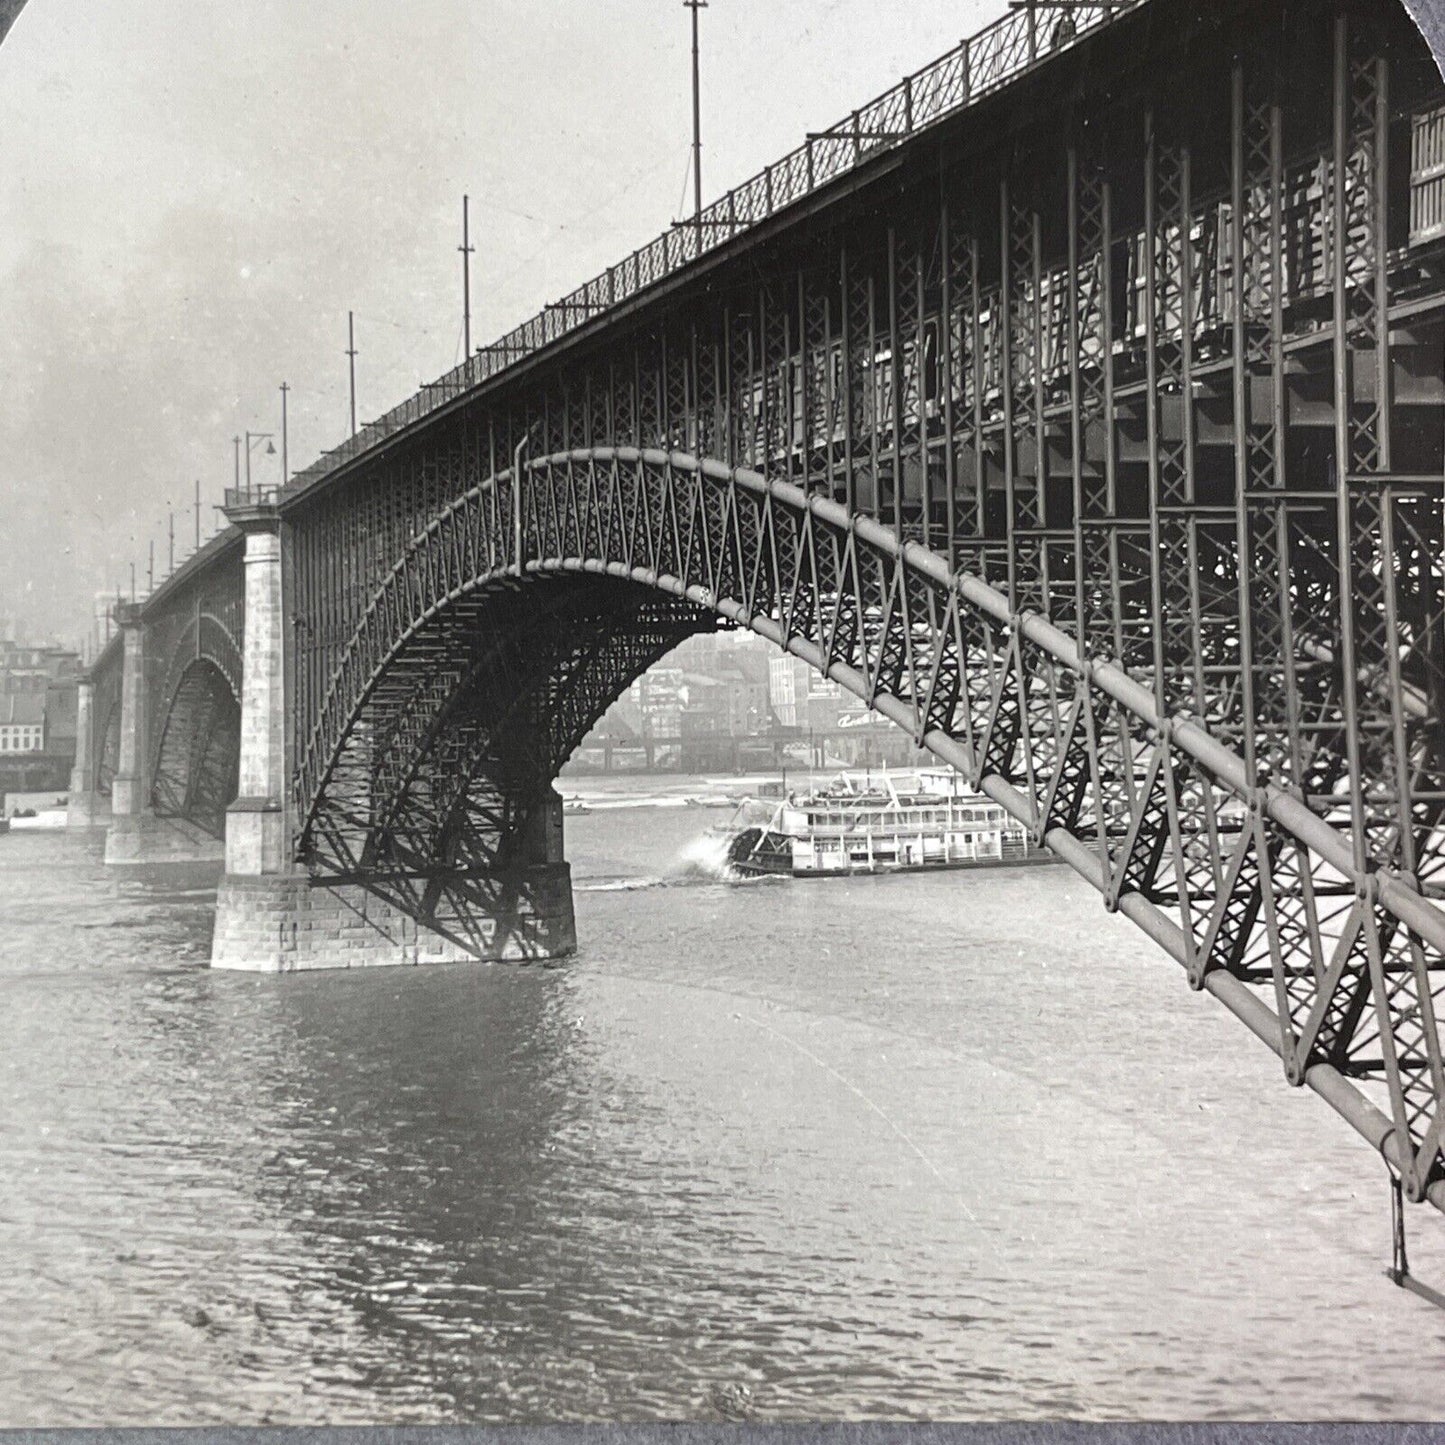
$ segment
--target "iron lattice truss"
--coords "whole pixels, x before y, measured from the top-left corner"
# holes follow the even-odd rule
[[[442,612],[408,611],[403,588],[388,588],[377,600],[370,638],[387,642],[367,654],[368,686],[349,716],[340,747],[332,756],[300,840],[300,852],[318,883],[359,883],[462,946],[479,949],[505,910],[497,891],[514,888],[516,869],[532,860],[552,780],[576,747],[628,684],[687,636],[717,625],[714,613],[613,579],[566,579],[548,587],[517,587],[514,579],[473,577],[470,585]]]

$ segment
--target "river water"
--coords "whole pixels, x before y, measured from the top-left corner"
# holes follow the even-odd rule
[[[562,967],[438,967],[272,977],[213,974],[205,968],[216,869],[104,870],[96,841],[39,832],[0,837],[0,1426],[609,1419],[1413,1417],[1445,1415],[1445,1316],[1384,1279],[1389,1217],[1383,1168],[1321,1102],[1284,1086],[1274,1057],[1060,867],[798,883],[718,881],[698,836],[716,812],[614,805],[567,819],[582,954]],[[1412,1212],[1419,1273],[1445,1283],[1445,1220]]]

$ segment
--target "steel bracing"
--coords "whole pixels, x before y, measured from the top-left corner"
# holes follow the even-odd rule
[[[721,623],[749,627],[841,683],[1009,809],[1278,1053],[1286,1079],[1319,1092],[1383,1154],[1409,1197],[1445,1206],[1445,1082],[1436,1022],[1445,967],[1445,604],[1445,88],[1398,3],[1142,0],[1040,42],[1037,17],[1019,11],[1024,58],[981,86],[961,80],[967,46],[766,173],[734,224],[717,211],[625,263],[333,454],[279,497],[287,562],[289,744],[295,853],[319,881],[360,883],[462,943],[477,935],[494,878],[526,850],[551,778],[608,701],[688,632]],[[176,599],[234,560],[234,549],[177,580]]]
[[[445,609],[411,609],[403,589],[413,580],[404,569],[375,600],[347,678],[364,665],[368,680],[358,692],[335,693],[351,701],[345,726],[321,734],[334,739],[299,841],[299,853],[319,882],[361,884],[428,927],[467,947],[477,945],[498,915],[495,889],[512,887],[515,868],[531,861],[551,782],[584,737],[628,684],[686,637],[715,626],[715,613],[604,577],[548,588],[461,585]]]
[[[156,816],[180,817],[191,821],[216,838],[223,838],[226,807],[236,798],[240,745],[240,714],[238,691],[216,664],[202,655],[186,666],[169,697],[151,775],[151,805]]]

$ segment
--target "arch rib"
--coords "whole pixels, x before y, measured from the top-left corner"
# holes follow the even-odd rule
[[[1306,1018],[1282,1015],[1255,990],[1280,975],[1279,945],[1253,913],[1239,922],[1239,896],[1252,847],[1262,847],[1266,828],[1308,851],[1336,882],[1333,947],[1343,955],[1366,926],[1406,931],[1428,948],[1431,975],[1445,968],[1445,914],[1404,874],[1356,869],[1351,837],[1281,786],[1250,787],[1245,763],[1192,715],[1165,710],[1152,691],[1115,660],[1087,658],[1073,638],[1035,611],[1017,610],[992,585],[877,522],[784,481],[671,450],[602,446],[560,451],[527,463],[520,483],[504,472],[469,489],[430,521],[377,589],[336,670],[297,778],[302,817],[311,815],[342,740],[391,657],[443,607],[480,588],[520,586],[551,574],[594,573],[629,579],[705,607],[800,657],[906,731],[1007,809],[1183,965],[1195,985],[1209,990],[1280,1054],[1291,1082],[1310,1084],[1396,1167],[1410,1195],[1445,1208],[1439,1059],[1414,1060],[1406,1078],[1389,1077],[1390,1115],[1376,1107],[1349,1076],[1380,1076],[1371,1053],[1380,1036],[1358,1014],[1342,1036],[1332,1008],[1338,977],[1315,980]],[[1178,796],[1197,778],[1226,794],[1234,810],[1226,868],[1202,884]],[[1089,739],[1112,717],[1126,740],[1111,763]],[[1106,764],[1124,772],[1124,786],[1100,776]],[[1120,795],[1131,798],[1128,818],[1111,812]],[[1421,984],[1420,1007],[1433,1012],[1432,989]],[[1185,874],[1198,911],[1190,918]],[[595,538],[601,555],[580,555]]]

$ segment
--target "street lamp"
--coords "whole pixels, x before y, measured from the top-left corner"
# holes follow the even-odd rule
[[[707,0],[683,0],[684,7],[691,10],[692,58],[693,148],[694,217],[697,228],[698,251],[701,255],[703,236],[702,207],[700,96],[699,33],[699,10],[707,7]]]
[[[284,381],[280,384],[281,402],[281,436],[282,444],[281,451],[282,463],[281,467],[283,487],[289,484],[288,429],[287,400],[290,388],[288,383]]]
[[[255,445],[262,440],[266,441],[266,455],[272,456],[277,455],[272,433],[254,433],[248,430],[245,434],[245,467],[246,489],[249,494],[252,488],[251,471],[250,464],[252,451]]]

